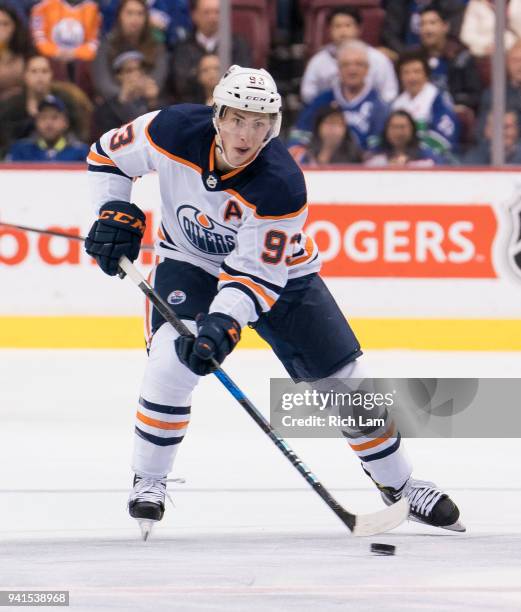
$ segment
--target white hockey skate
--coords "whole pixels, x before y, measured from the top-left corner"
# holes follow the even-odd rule
[[[167,481],[166,476],[158,479],[147,478],[134,475],[133,489],[129,496],[128,505],[129,514],[138,521],[143,539],[146,541],[151,533],[154,524],[158,522],[163,518],[165,507],[166,483]]]

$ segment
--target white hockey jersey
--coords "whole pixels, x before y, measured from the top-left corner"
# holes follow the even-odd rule
[[[161,223],[155,247],[158,256],[186,261],[219,278],[218,291],[209,312],[224,312],[234,317],[242,326],[257,319],[272,307],[289,279],[319,271],[320,263],[317,246],[302,231],[307,215],[306,190],[303,174],[278,138],[272,140],[252,163],[244,168],[221,174],[215,167],[215,132],[212,121],[212,109],[203,105],[182,104],[144,115],[122,128],[109,131],[92,145],[88,158],[92,195],[96,210],[109,201],[131,201],[132,179],[153,171],[158,173],[161,197]]]

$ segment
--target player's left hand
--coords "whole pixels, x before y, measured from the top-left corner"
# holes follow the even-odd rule
[[[196,337],[181,336],[175,340],[175,348],[180,361],[196,374],[202,376],[216,370],[212,360],[216,360],[220,365],[240,340],[241,328],[238,322],[231,316],[221,313],[213,313],[209,314],[199,314],[196,319],[198,333]]]

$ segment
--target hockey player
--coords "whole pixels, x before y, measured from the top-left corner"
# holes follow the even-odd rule
[[[152,285],[194,332],[195,338],[180,337],[155,309],[146,312],[148,357],[136,419],[133,461],[134,485],[129,500],[129,515],[139,520],[162,520],[167,478],[189,422],[192,392],[200,377],[212,372],[211,357],[221,363],[237,344],[244,326],[250,323],[271,346],[293,380],[356,376],[361,349],[356,337],[318,273],[321,264],[316,244],[302,232],[307,213],[305,178],[277,137],[281,126],[281,99],[273,80],[267,71],[232,66],[214,89],[214,107],[184,104],[144,115],[122,128],[109,131],[92,146],[88,159],[94,203],[99,215],[88,235],[85,248],[107,274],[116,276],[121,255],[136,260],[145,227],[145,215],[131,200],[132,179],[157,170],[162,201],[162,218],[156,248],[158,262],[151,275]],[[412,467],[402,448],[400,436],[388,426],[349,442],[388,505],[406,495],[412,518],[431,525],[462,531],[458,508],[448,496],[431,483],[411,478]]]

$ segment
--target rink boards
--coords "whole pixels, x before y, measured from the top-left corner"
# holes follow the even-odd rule
[[[319,244],[324,262],[322,273],[366,348],[391,348],[483,350],[521,350],[521,182],[517,170],[425,170],[405,171],[338,169],[306,172],[310,209],[306,230]],[[80,243],[0,227],[0,268],[3,289],[0,305],[0,347],[53,347],[130,348],[143,346],[142,320],[143,298],[131,283],[104,276],[83,251]],[[0,221],[85,235],[95,216],[89,202],[86,172],[82,167],[62,168],[5,166],[0,172]],[[160,220],[158,177],[150,175],[136,181],[133,200],[148,212],[147,243],[153,241]],[[243,345],[249,347],[262,346],[254,331],[246,330]],[[147,273],[153,265],[153,253],[142,253],[139,265]]]

